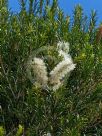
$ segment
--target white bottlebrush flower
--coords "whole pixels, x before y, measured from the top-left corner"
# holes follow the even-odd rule
[[[28,63],[28,64],[27,68],[28,66],[27,72],[28,70],[29,79],[33,81],[32,82],[39,86],[42,86],[43,87],[47,85],[48,79],[47,74],[47,70],[45,64],[42,59],[38,58],[32,58],[34,59],[30,59]]]
[[[69,59],[70,58],[71,60],[71,56],[68,54],[61,50],[59,52],[59,56],[62,56],[63,58],[63,60]]]
[[[57,47],[59,55],[60,56],[64,57],[62,58],[65,59],[70,58],[72,57],[68,54],[69,50],[69,43],[67,42],[58,42]]]
[[[70,52],[69,51],[69,43],[67,42],[63,42],[59,41],[57,44],[57,47],[58,51],[62,50],[66,53]]]
[[[71,57],[67,52],[69,51],[69,43],[62,42],[58,42],[57,46],[59,54],[59,56],[62,56],[63,57],[63,61],[60,62],[50,73],[49,82],[53,89],[53,90],[57,90],[59,87],[63,85],[63,78],[73,70],[74,70],[75,66],[75,63],[74,65]]]
[[[74,65],[70,57],[66,59],[59,63],[50,73],[49,82],[51,85],[52,87],[53,85],[53,90],[56,90],[56,87],[58,89],[62,84],[63,86],[63,79],[65,76],[65,75],[69,73],[75,68],[75,63]]]

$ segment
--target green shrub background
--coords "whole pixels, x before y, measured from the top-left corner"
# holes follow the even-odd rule
[[[7,136],[21,136],[22,134],[25,136],[42,136],[46,133],[50,132],[54,136],[102,136],[102,38],[99,40],[97,40],[97,36],[98,30],[96,26],[97,19],[96,12],[92,11],[89,18],[84,14],[81,6],[77,5],[73,11],[73,17],[65,16],[62,10],[58,6],[58,1],[54,0],[51,4],[49,0],[39,0],[41,1],[33,0],[29,0],[29,4],[28,8],[23,0],[21,2],[19,1],[21,8],[20,12],[16,14],[12,13],[8,8],[8,2],[4,0],[1,0],[0,5],[0,66],[1,70],[0,75],[1,80],[0,91],[0,136],[6,135]],[[27,77],[26,70],[26,62],[30,54],[35,51],[41,47],[46,46],[57,46],[57,41],[65,41],[70,43],[70,53],[73,59],[75,64],[77,64],[75,70],[71,74],[67,81],[66,85],[58,90],[56,94],[39,89],[34,87]]]

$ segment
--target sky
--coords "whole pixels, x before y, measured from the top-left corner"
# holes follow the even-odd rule
[[[72,12],[75,6],[75,5],[80,4],[83,8],[85,14],[89,16],[91,12],[91,10],[95,10],[97,11],[97,15],[98,23],[101,22],[102,22],[102,0],[58,0],[60,8],[63,10],[66,15],[68,15],[72,16]],[[19,5],[18,0],[9,0],[9,8],[11,8],[11,11],[15,12],[19,12],[20,5],[19,7]]]

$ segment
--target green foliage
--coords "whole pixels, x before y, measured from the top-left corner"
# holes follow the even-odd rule
[[[5,134],[11,136],[15,135],[18,136],[22,135],[33,136],[41,136],[45,134],[50,132],[54,136],[90,136],[94,135],[101,136],[102,134],[102,39],[97,44],[96,37],[97,32],[96,23],[96,12],[92,12],[89,20],[84,14],[81,5],[76,6],[73,12],[73,22],[70,22],[70,17],[64,15],[63,11],[58,7],[58,0],[53,0],[52,5],[49,0],[44,1],[40,0],[40,2],[36,0],[29,0],[29,10],[26,10],[26,4],[24,0],[20,1],[21,6],[21,10],[18,14],[14,14],[9,11],[7,7],[7,2],[3,1],[0,4],[0,51],[1,55],[0,58],[1,70],[0,77],[1,75],[0,98],[0,123],[2,127],[0,127],[0,135],[3,136],[5,132]],[[29,80],[26,73],[26,64],[27,60],[30,55],[41,47],[54,46],[56,49],[57,41],[65,41],[70,43],[70,52],[76,64],[76,69],[72,72],[70,76],[67,80],[67,84],[63,87],[58,90],[55,94],[50,90],[42,90],[35,87]],[[4,131],[3,126],[6,129]]]
[[[16,136],[21,136],[23,132],[23,127],[20,125],[19,124],[19,128],[18,128]]]
[[[5,132],[4,128],[1,126],[0,127],[0,136],[4,136]]]

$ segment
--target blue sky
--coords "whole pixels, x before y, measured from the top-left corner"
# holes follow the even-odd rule
[[[59,0],[59,5],[63,10],[65,14],[72,15],[72,10],[73,12],[74,7],[76,4],[80,4],[83,8],[84,9],[84,13],[88,15],[89,16],[92,9],[97,11],[97,14],[98,22],[102,22],[102,0]],[[12,9],[10,10],[16,12],[19,11],[19,7],[18,0],[9,0],[9,7]]]

